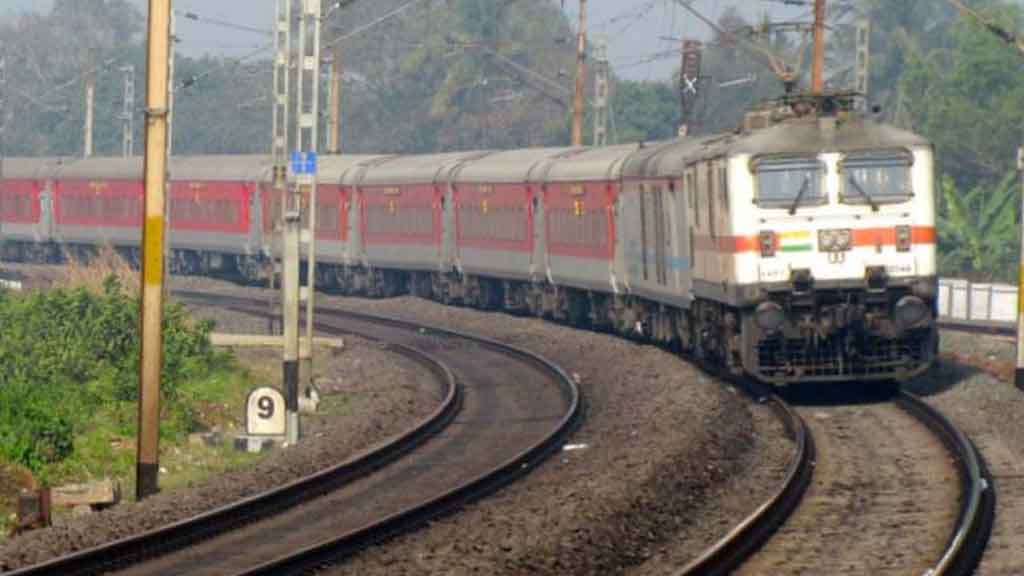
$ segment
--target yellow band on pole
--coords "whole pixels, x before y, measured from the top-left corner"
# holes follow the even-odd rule
[[[1018,310],[1019,314],[1024,315],[1024,264],[1022,264],[1019,269],[1018,292]]]
[[[144,255],[146,259],[144,268],[145,274],[144,282],[148,285],[161,285],[163,280],[163,237],[164,229],[162,216],[148,216],[145,222],[145,238]]]

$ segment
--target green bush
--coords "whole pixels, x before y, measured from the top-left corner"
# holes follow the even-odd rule
[[[80,287],[23,295],[0,292],[0,459],[23,464],[37,474],[72,457],[82,435],[98,430],[128,434],[135,430],[134,412],[129,408],[138,398],[139,336],[139,298],[125,293],[115,276],[109,277],[99,295]],[[161,389],[163,435],[185,434],[193,428],[192,411],[179,393],[187,382],[209,377],[226,359],[212,350],[208,337],[213,323],[193,321],[181,304],[165,305],[163,325],[164,350]]]

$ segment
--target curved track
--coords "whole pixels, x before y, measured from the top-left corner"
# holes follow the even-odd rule
[[[291,497],[283,502],[255,510],[249,501],[212,513],[220,518],[215,529],[205,528],[200,517],[171,527],[177,537],[173,540],[154,534],[66,557],[13,574],[88,574],[124,567],[119,574],[277,574],[298,572],[334,561],[366,545],[421,524],[524,475],[560,446],[583,417],[578,388],[564,372],[541,358],[500,343],[395,320],[320,308],[318,331],[355,334],[383,341],[433,364],[431,369],[444,373],[451,387],[448,399],[419,434],[404,437],[403,449],[392,449],[389,459],[377,457],[379,450],[363,456],[370,460],[340,479],[309,478],[281,490],[291,490]],[[226,307],[256,315],[266,315],[266,301],[189,292],[184,299]]]
[[[892,402],[851,404],[849,397],[835,404],[800,408],[818,440],[818,460],[810,465],[816,474],[804,499],[796,507],[793,496],[801,491],[800,454],[793,464],[783,489],[717,544],[677,575],[736,573],[747,574],[891,573],[896,574],[970,574],[983,554],[994,516],[995,495],[991,477],[970,441],[941,414],[910,394],[901,394]],[[781,520],[795,506],[794,514],[783,524]],[[782,523],[774,537],[766,537]]]

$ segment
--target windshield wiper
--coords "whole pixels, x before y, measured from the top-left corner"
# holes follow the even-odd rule
[[[789,210],[789,215],[795,215],[798,207],[804,195],[809,188],[810,180],[809,176],[805,175],[802,185],[794,201]]]
[[[874,212],[879,211],[879,207],[877,203],[861,186],[857,181],[851,173],[848,177],[849,183],[853,186],[860,195],[862,195],[869,204]]]

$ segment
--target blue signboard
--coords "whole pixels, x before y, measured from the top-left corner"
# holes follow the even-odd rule
[[[309,175],[315,175],[317,171],[318,156],[315,152],[305,153],[296,151],[291,154],[290,170],[293,174],[298,175],[308,174]]]

